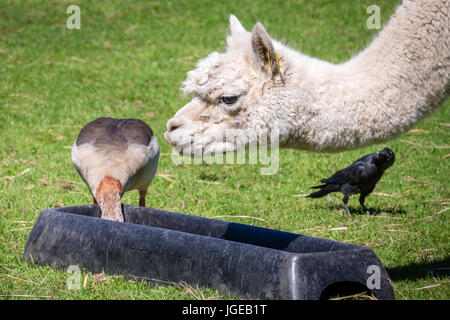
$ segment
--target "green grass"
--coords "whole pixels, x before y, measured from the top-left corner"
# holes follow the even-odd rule
[[[280,150],[280,169],[275,176],[262,176],[257,165],[177,165],[171,162],[170,147],[163,138],[166,122],[190,98],[180,95],[179,85],[198,60],[214,50],[223,50],[228,26],[228,15],[233,12],[249,30],[257,21],[262,21],[270,34],[307,54],[334,62],[344,61],[365,47],[377,32],[366,28],[366,6],[377,2],[382,10],[382,22],[386,22],[399,1],[211,1],[206,4],[202,1],[132,1],[25,1],[5,0],[0,11],[0,298],[113,299],[174,299],[225,298],[212,289],[193,288],[186,285],[162,287],[126,280],[118,276],[107,276],[105,281],[94,282],[94,275],[86,271],[81,272],[84,285],[80,290],[67,290],[67,272],[24,263],[22,254],[29,233],[40,212],[47,207],[80,205],[92,202],[90,194],[71,164],[70,147],[84,124],[100,116],[129,117],[141,118],[151,126],[159,139],[161,154],[158,173],[170,175],[168,179],[156,177],[149,189],[147,201],[151,207],[208,217],[231,215],[227,220],[368,246],[374,250],[389,272],[397,299],[450,299],[449,271],[438,268],[449,268],[449,193],[450,112],[448,99],[438,110],[416,126],[416,130],[385,144],[337,154],[320,154],[291,150]],[[392,148],[396,154],[396,163],[386,173],[365,203],[375,213],[368,217],[360,210],[356,196],[349,203],[355,214],[349,218],[340,204],[340,195],[331,195],[332,204],[326,199],[307,199],[301,196],[320,180],[365,154],[384,146]],[[65,26],[67,5],[77,2],[81,8],[81,30],[68,30]],[[130,192],[124,195],[123,203],[137,204],[138,192]]]

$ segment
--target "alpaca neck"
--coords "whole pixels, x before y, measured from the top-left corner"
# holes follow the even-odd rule
[[[441,14],[443,10],[449,10],[445,6],[445,0],[432,1],[438,8],[425,4],[406,2],[399,7],[389,23],[366,49],[345,63],[337,65],[305,56],[286,48],[285,55],[292,74],[289,89],[300,94],[299,103],[295,112],[301,116],[289,134],[287,146],[320,151],[336,151],[355,148],[370,144],[388,140],[409,129],[440,104],[448,93],[450,68],[448,62],[449,56],[448,15]],[[437,20],[439,24],[430,29],[428,22],[434,24]]]

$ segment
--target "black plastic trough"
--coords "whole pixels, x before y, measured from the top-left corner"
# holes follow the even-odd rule
[[[372,293],[379,299],[394,299],[393,292],[386,271],[372,250],[366,247],[241,224],[165,211],[124,205],[123,210],[125,219],[124,223],[100,219],[101,212],[97,205],[82,206],[42,210],[31,232],[23,254],[27,261],[49,265],[53,268],[66,268],[73,264],[95,273],[121,274],[128,277],[165,284],[184,283],[217,289],[221,294],[234,294],[247,298],[280,299],[322,299],[334,289],[349,287],[365,288],[369,280]]]

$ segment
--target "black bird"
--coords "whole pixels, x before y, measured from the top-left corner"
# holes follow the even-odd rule
[[[315,198],[320,198],[332,192],[340,192],[344,193],[343,202],[346,210],[349,216],[351,215],[347,202],[350,195],[360,194],[359,202],[365,211],[370,215],[370,213],[364,204],[365,198],[368,195],[374,190],[376,184],[382,176],[385,170],[391,166],[395,161],[395,156],[393,151],[387,147],[377,152],[369,154],[359,159],[344,169],[337,172],[332,176],[326,179],[322,179],[321,181],[324,185],[315,186],[311,188],[320,188],[320,190],[312,193],[306,197]]]

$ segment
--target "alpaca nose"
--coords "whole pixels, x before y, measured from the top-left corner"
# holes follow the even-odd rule
[[[169,120],[167,124],[167,128],[168,132],[171,132],[175,130],[180,127],[181,127],[182,123],[181,121],[174,118],[173,118]]]

